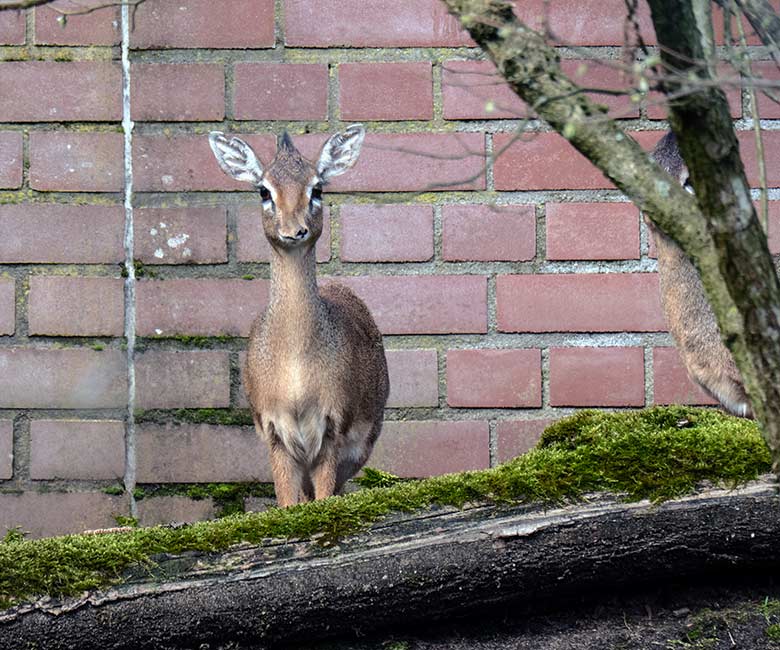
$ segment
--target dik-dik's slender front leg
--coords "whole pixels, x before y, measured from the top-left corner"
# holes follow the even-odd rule
[[[300,463],[290,454],[277,434],[273,424],[269,422],[265,432],[269,447],[269,452],[277,503],[282,508],[309,500],[303,489],[303,472]]]

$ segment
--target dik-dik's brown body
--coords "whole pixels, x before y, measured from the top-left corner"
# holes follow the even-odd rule
[[[316,165],[303,158],[286,134],[280,139],[277,155],[265,171],[248,145],[237,138],[229,140],[217,132],[210,135],[211,146],[223,170],[236,179],[254,183],[261,193],[263,230],[271,245],[271,287],[268,307],[251,329],[244,379],[257,430],[268,442],[277,498],[281,507],[334,494],[364,465],[381,430],[383,412],[389,390],[386,361],[380,333],[364,303],[344,286],[333,284],[317,287],[315,244],[322,231],[321,187],[328,179],[349,169],[356,162],[364,134],[363,128],[356,124],[327,141]]]
[[[648,220],[648,224],[656,242],[662,303],[671,333],[676,343],[682,360],[690,376],[707,392],[716,399],[731,413],[752,418],[752,410],[739,372],[731,354],[722,341],[718,325],[707,299],[698,273],[689,259],[676,243],[662,233]],[[660,140],[653,153],[655,160],[687,189],[692,192],[687,169],[678,148],[674,134],[670,132]]]

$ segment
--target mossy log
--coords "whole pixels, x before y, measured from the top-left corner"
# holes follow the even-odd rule
[[[66,649],[152,649],[216,647],[232,642],[246,648],[367,631],[377,628],[442,618],[510,600],[526,611],[548,602],[597,590],[607,591],[689,576],[693,579],[730,570],[776,570],[780,564],[780,497],[775,483],[767,477],[736,490],[704,489],[691,496],[654,505],[647,501],[625,503],[612,496],[595,495],[578,504],[546,510],[536,506],[428,510],[421,514],[394,518],[334,546],[307,540],[239,546],[220,554],[187,554],[157,558],[154,569],[136,569],[121,586],[60,600],[47,598],[0,613],[0,650],[26,648]]]

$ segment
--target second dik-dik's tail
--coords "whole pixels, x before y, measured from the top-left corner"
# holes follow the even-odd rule
[[[648,220],[648,224],[656,242],[662,304],[671,333],[676,343],[682,360],[691,378],[732,414],[752,418],[752,410],[738,369],[730,352],[723,343],[716,319],[707,299],[698,273],[688,257],[675,242],[661,232]],[[679,150],[674,134],[670,131],[658,143],[653,153],[655,161],[689,191],[693,192],[688,172]]]

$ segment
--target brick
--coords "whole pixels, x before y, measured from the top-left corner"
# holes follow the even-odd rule
[[[116,527],[116,515],[129,516],[129,507],[124,497],[107,495],[101,492],[50,492],[39,493],[29,491],[21,493],[8,493],[0,494],[0,536],[4,536],[7,531],[18,526],[32,538],[37,538],[78,533],[88,530]]]
[[[756,91],[758,111],[761,119],[776,119],[780,118],[780,104],[769,97],[757,87]],[[753,61],[751,64],[754,76],[759,77],[775,84],[780,81],[780,71],[773,62],[759,62]],[[777,88],[769,88],[768,91],[775,97],[777,93]]]
[[[0,419],[0,480],[9,479],[13,478],[13,421],[9,419]]]
[[[488,423],[483,420],[469,421],[388,421],[384,423],[383,430],[366,465],[387,471],[403,477],[423,477],[485,468],[489,467],[489,440]]]
[[[500,463],[506,462],[533,449],[539,441],[545,428],[554,422],[554,419],[535,419],[531,420],[507,420],[499,421],[496,425],[496,433],[497,443],[496,460]]]
[[[389,12],[386,2],[379,0],[343,0],[336,2],[329,0],[285,0],[284,9],[286,27],[285,42],[288,46],[319,47],[453,47],[474,45],[467,33],[461,29],[456,19],[449,15],[444,5],[436,0],[397,0]]]
[[[122,75],[120,66],[114,63],[93,61],[75,62],[21,61],[17,62],[5,62],[0,68],[0,88],[25,88],[24,93],[0,93],[0,112],[5,122],[121,121],[122,112],[121,101]]]
[[[124,233],[124,209],[120,206],[109,206],[46,204],[0,204],[0,232],[5,233],[0,239],[0,263],[74,263],[78,264],[121,263],[124,259],[123,241]]]
[[[134,256],[145,264],[210,264],[227,262],[226,225],[226,209],[221,207],[190,207],[183,208],[135,208],[134,213]]]
[[[486,61],[453,61],[444,62],[442,69],[443,115],[445,119],[517,119],[533,116],[527,104],[520,99],[498,73],[493,63]],[[602,89],[608,91],[625,90],[630,82],[622,78],[622,73],[608,62],[576,60],[563,60],[561,64],[563,72],[575,83],[585,88]],[[638,117],[639,109],[627,96],[590,92],[586,95],[593,101],[607,106],[611,114],[616,117]]]
[[[64,409],[117,408],[125,406],[127,399],[127,374],[125,354],[117,350],[96,351],[85,349],[57,349],[1,348],[0,356],[0,408],[60,408]]]
[[[434,241],[433,206],[415,205],[390,205],[343,205],[341,209],[341,223],[340,254],[342,261],[353,262],[381,262],[428,261],[434,257]]]
[[[30,290],[28,308],[29,331],[31,335],[74,336],[122,336],[124,332],[124,281],[120,278],[95,277],[31,276],[30,281]]]
[[[124,476],[125,460],[124,422],[116,420],[32,420],[30,424],[30,478],[35,479],[68,479],[101,480],[120,479]]]
[[[437,407],[439,402],[437,354],[436,350],[430,349],[422,350],[386,350],[390,383],[390,394],[387,404],[388,408],[407,407]]]
[[[365,301],[383,334],[435,334],[458,333],[485,333],[487,329],[487,281],[485,277],[469,275],[425,276],[408,276],[339,277],[337,281],[349,286]]]
[[[780,131],[762,130],[762,138],[765,151],[767,187],[780,187],[780,166],[772,163],[780,158]],[[760,187],[756,152],[755,139],[753,131],[742,131],[737,133],[741,155],[751,187]]]
[[[548,203],[546,207],[546,240],[547,258],[551,260],[601,260],[640,259],[639,210],[631,203]]]
[[[683,404],[706,405],[718,405],[717,401],[712,398],[691,379],[681,360],[677,349],[672,347],[653,348],[654,404]]]
[[[545,2],[541,0],[514,2],[517,16],[530,27],[537,30],[541,29],[543,20],[546,19],[553,41],[565,45],[603,46],[612,45],[622,46],[624,42],[624,20],[627,13],[624,0],[585,0],[577,3]],[[637,18],[643,39],[648,44],[655,44],[656,40],[649,9],[646,3],[639,3]]]
[[[324,64],[304,64],[253,62],[235,64],[234,69],[234,112],[236,119],[269,120],[324,120],[327,116],[328,90],[328,67]]]
[[[37,7],[34,11],[35,37],[36,44],[59,45],[117,45],[121,43],[121,12],[118,6],[106,6],[105,0],[60,0],[48,6]],[[93,10],[89,13],[69,15],[65,23],[60,22],[62,15],[61,11],[83,12],[85,8]],[[103,5],[98,9],[94,8]]]
[[[442,212],[442,250],[443,258],[448,261],[526,261],[534,258],[536,250],[536,227],[534,206],[528,205],[498,206],[477,204],[456,204],[444,206]]]
[[[657,274],[644,273],[626,274],[555,274],[499,276],[497,280],[497,322],[500,331],[523,332],[602,332],[665,331],[666,326],[660,302]]]
[[[0,336],[5,335],[13,335],[15,331],[15,306],[16,302],[15,293],[15,280],[12,278],[0,278]]]
[[[261,220],[261,206],[257,205],[239,205],[237,221],[238,238],[237,247],[237,257],[240,262],[270,262],[271,256],[271,247],[264,233]],[[323,230],[316,245],[316,256],[318,262],[328,262],[331,257],[331,235],[329,206],[323,205]]]
[[[156,136],[136,136],[133,140],[133,154],[134,186],[137,191],[170,191],[241,190],[248,191],[253,190],[252,185],[232,180],[221,171],[211,150],[206,135],[194,135]],[[266,163],[270,162],[275,148],[275,138],[270,135],[255,136],[240,134],[256,151],[261,160]]]
[[[379,62],[375,63],[343,63],[338,67],[339,81],[339,95],[340,115],[342,120],[429,120],[433,118],[433,89],[432,68],[430,62]]]
[[[519,140],[516,133],[498,133],[493,138],[495,152],[500,152],[494,163],[494,177],[496,190],[584,189],[595,189],[614,188],[611,182],[589,161],[572,147],[564,138],[556,133],[538,133],[530,140]],[[653,131],[632,132],[631,136],[646,150],[651,149],[662,135]]]
[[[20,11],[4,11],[0,13],[0,45],[21,45],[25,43],[25,13]]]
[[[768,201],[768,244],[770,251],[774,256],[780,253],[780,201]],[[761,220],[760,207],[757,205],[757,214]]]
[[[230,373],[229,352],[217,350],[191,351],[154,351],[139,353],[136,362],[137,407],[144,409],[190,408],[217,408],[230,406]]]
[[[16,189],[21,187],[23,175],[22,168],[23,159],[22,140],[22,134],[19,132],[0,131],[0,189]]]
[[[137,480],[141,483],[179,482],[272,481],[266,445],[256,433],[253,427],[235,427],[187,424],[178,426],[140,426],[137,430]]]
[[[131,109],[132,119],[138,121],[189,121],[206,120],[221,121],[225,115],[225,87],[224,70],[222,64],[148,64],[134,63],[131,70]]]
[[[123,163],[123,135],[118,133],[31,132],[30,137],[30,184],[33,189],[53,191],[118,192],[123,189],[124,180]]]
[[[216,510],[211,499],[194,500],[183,496],[155,496],[145,498],[137,502],[139,524],[146,527],[164,525],[172,523],[192,523],[216,518]]]
[[[147,0],[136,10],[135,29],[130,32],[131,46],[136,49],[195,48],[223,48],[228,49],[265,48],[274,47],[274,0],[231,0],[229,11],[224,10],[224,6],[211,0],[183,0],[173,3],[163,0]]]
[[[447,355],[447,402],[450,406],[475,408],[486,407],[541,407],[541,351],[537,349],[475,349],[471,350],[448,350]]]
[[[237,336],[247,336],[252,322],[264,309],[267,301],[269,283],[265,280],[228,280],[203,278],[199,279],[181,279],[140,281],[137,286],[136,322],[138,336],[173,336],[182,334],[208,336],[224,335]]]
[[[619,407],[624,406],[644,406],[644,354],[642,348],[626,348],[616,347],[594,348],[576,347],[578,348],[550,348],[550,406],[573,406],[577,407],[594,406]]]

